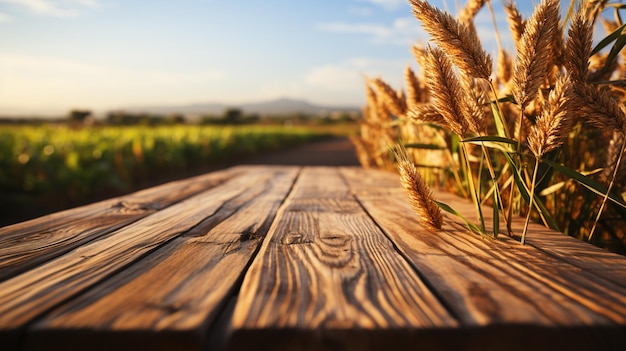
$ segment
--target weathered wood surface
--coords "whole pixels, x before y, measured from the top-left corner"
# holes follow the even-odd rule
[[[233,321],[235,333],[233,337],[234,348],[249,349],[272,340],[272,348],[290,350],[314,347],[324,349],[334,344],[354,347],[377,341],[381,345],[393,343],[394,334],[412,330],[456,327],[457,323],[398,252],[350,193],[349,187],[336,169],[319,168],[304,170],[281,211],[244,281]],[[379,335],[365,334],[356,339],[351,331],[358,333],[363,330],[390,331]],[[331,334],[320,337],[319,330],[329,330]]]
[[[127,343],[130,331],[134,331],[133,348],[201,349],[206,337],[201,331],[211,324],[235,287],[289,190],[298,172],[294,169],[274,168],[270,170],[258,170],[224,186],[228,190],[225,194],[207,193],[200,202],[181,203],[183,210],[181,217],[192,211],[205,212],[195,222],[196,226],[139,261],[125,271],[102,283],[100,287],[92,290],[60,308],[36,323],[26,341],[26,349],[66,349],[68,339],[78,347],[87,345],[95,332],[110,334],[91,349],[111,350]],[[159,223],[159,229],[180,227],[180,223],[171,220]],[[64,329],[69,332],[62,335],[50,333],[50,330]]]
[[[173,182],[112,200],[108,200],[42,217],[31,221],[0,228],[0,281],[4,280],[73,249],[91,240],[98,239],[120,228],[204,190],[220,184],[237,174],[236,168],[225,171],[212,173],[189,180]]]
[[[0,229],[0,350],[118,350],[285,349],[447,349],[486,350],[517,349],[626,350],[626,258],[533,225],[525,247],[502,234],[497,241],[471,235],[449,216],[443,231],[433,234],[419,225],[394,174],[349,167],[240,166]],[[471,216],[471,205],[449,194],[437,193],[436,197]]]
[[[463,326],[477,328],[482,341],[469,336],[467,342],[481,349],[480,343],[487,339],[495,349],[514,340],[513,346],[526,350],[530,347],[545,349],[567,345],[576,349],[620,349],[626,344],[626,289],[620,284],[616,284],[614,274],[623,274],[626,270],[626,257],[602,252],[595,259],[599,266],[610,267],[611,271],[601,271],[589,263],[586,267],[573,264],[577,260],[551,249],[540,250],[541,242],[532,237],[536,231],[547,233],[543,227],[533,224],[529,236],[529,245],[523,246],[502,234],[498,240],[484,239],[467,233],[456,220],[447,215],[444,230],[435,234],[413,223],[410,206],[395,182],[389,182],[386,174],[368,171],[366,176],[361,169],[344,169],[343,173],[351,184],[358,199],[399,249],[431,285],[454,315],[458,317]],[[436,199],[451,204],[470,219],[473,211],[472,204],[445,193],[436,193]],[[562,242],[564,247],[571,246],[574,239],[551,231],[553,243]],[[586,247],[589,261],[593,261],[591,253],[602,251],[583,242],[579,249]],[[519,231],[522,225],[520,220],[513,228]]]

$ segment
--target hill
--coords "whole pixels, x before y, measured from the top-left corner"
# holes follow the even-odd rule
[[[310,103],[304,100],[283,98],[268,101],[236,104],[209,103],[169,106],[147,106],[122,109],[129,112],[137,112],[157,114],[167,114],[178,113],[186,115],[221,115],[226,109],[233,108],[238,108],[249,114],[272,115],[285,115],[299,113],[310,115],[323,115],[334,112],[340,112],[351,113],[360,111],[360,107],[356,106],[337,106],[321,105]]]

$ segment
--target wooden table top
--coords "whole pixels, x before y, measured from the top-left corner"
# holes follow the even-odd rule
[[[626,257],[610,253],[537,225],[531,226],[525,247],[502,234],[496,241],[470,234],[448,216],[442,232],[432,233],[419,225],[395,174],[352,167],[238,166],[9,226],[0,229],[0,350],[194,350],[213,349],[244,350],[372,350],[376,349],[463,350],[626,350]],[[437,199],[464,210],[472,205],[452,195],[437,192]]]

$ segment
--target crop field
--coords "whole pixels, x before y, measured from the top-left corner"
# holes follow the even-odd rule
[[[86,128],[73,128],[63,125],[47,125],[43,126],[0,126],[0,210],[2,223],[10,223],[27,212],[36,213],[40,207],[62,208],[91,198],[96,195],[115,194],[132,189],[143,182],[148,182],[156,176],[207,167],[214,163],[271,150],[279,149],[332,135],[331,130],[305,127],[261,126],[212,126],[182,125],[155,127],[136,126],[118,127],[106,126]]]

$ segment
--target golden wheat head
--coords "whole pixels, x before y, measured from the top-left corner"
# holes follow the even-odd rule
[[[401,146],[394,150],[397,160],[397,165],[400,176],[402,186],[407,193],[412,206],[418,215],[421,223],[431,230],[437,231],[441,229],[443,222],[443,217],[440,209],[434,201],[430,190],[415,166],[410,160],[405,148]]]
[[[483,50],[479,39],[475,31],[470,29],[450,15],[430,5],[427,1],[421,0],[409,0],[413,8],[413,13],[416,18],[422,22],[422,26],[437,44],[454,62],[454,64],[467,74],[477,78],[488,80],[491,74],[492,68],[492,58]]]
[[[592,50],[593,32],[592,23],[587,20],[586,17],[579,12],[573,19],[570,27],[568,31],[568,37],[565,46],[564,63],[573,84],[583,84],[587,81],[589,66],[589,62]]]
[[[514,3],[511,1],[506,3],[504,7],[505,11],[507,14],[507,19],[514,43],[516,48],[519,48],[523,34],[525,30],[526,21],[522,17],[520,13]]]
[[[563,76],[558,78],[553,90],[551,91],[540,116],[536,119],[536,124],[531,127],[528,137],[528,144],[529,148],[536,158],[540,158],[546,153],[560,146],[569,133],[573,125],[571,116],[568,112],[568,104],[569,98],[566,89],[569,89],[569,82],[567,76]]]
[[[463,95],[461,87],[452,65],[449,59],[441,49],[434,47],[429,47],[427,50],[429,53],[425,69],[427,78],[427,82],[431,96],[433,105],[445,119],[448,128],[460,136],[464,136],[468,129],[468,125],[467,121],[464,117],[465,112],[461,103],[463,99]]]
[[[524,33],[517,51],[517,61],[515,67],[513,79],[514,88],[513,94],[518,104],[524,109],[537,95],[539,88],[544,81],[550,68],[549,64],[553,63],[553,50],[552,46],[555,41],[554,36],[558,34],[558,30],[560,18],[559,11],[559,0],[544,0],[537,8],[532,16],[526,24]]]

